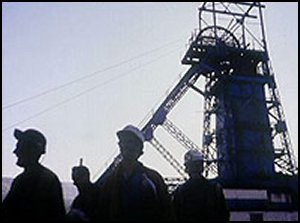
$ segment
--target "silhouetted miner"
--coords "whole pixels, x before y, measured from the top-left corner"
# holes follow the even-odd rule
[[[191,150],[186,153],[184,158],[185,162],[186,171],[189,175],[190,179],[176,190],[174,196],[174,203],[176,216],[178,221],[229,221],[229,213],[226,206],[224,195],[222,191],[221,185],[209,181],[202,176],[203,170],[203,165],[204,157],[202,153],[197,150]]]
[[[139,129],[131,125],[129,125],[122,130],[117,132],[119,143],[120,151],[124,159],[120,163],[109,177],[103,187],[102,193],[102,199],[101,204],[104,206],[98,210],[102,210],[102,217],[104,220],[117,221],[151,221],[155,220],[160,221],[171,220],[171,203],[167,188],[161,175],[155,171],[146,167],[137,160],[143,153],[144,136]]]
[[[90,178],[90,173],[87,167],[81,165],[72,168],[72,177],[74,185],[77,187],[79,194],[74,200],[72,204],[70,212],[67,215],[67,221],[93,221],[94,219],[98,198],[99,188],[95,184],[91,183]]]
[[[38,220],[42,221],[47,220],[64,220],[65,212],[61,183],[56,175],[51,171],[40,164],[39,160],[42,154],[45,154],[46,143],[46,139],[43,134],[38,131],[33,129],[29,129],[23,132],[15,128],[14,135],[17,140],[16,149],[12,152],[18,157],[17,165],[25,169],[23,172],[15,178],[7,195],[2,204],[2,218],[5,220],[21,220],[23,221]]]

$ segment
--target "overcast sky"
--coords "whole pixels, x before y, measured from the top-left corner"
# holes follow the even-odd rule
[[[201,3],[186,3],[2,3],[2,107],[66,84],[70,84],[36,98],[2,110],[2,176],[15,176],[23,170],[15,166],[16,158],[12,153],[16,142],[12,135],[14,128],[37,128],[45,134],[48,140],[46,156],[42,160],[43,164],[56,172],[62,181],[70,181],[70,168],[79,163],[79,158],[83,157],[85,165],[89,166],[93,176],[99,174],[118,152],[116,131],[130,123],[142,127],[145,116],[166,96],[167,90],[175,84],[187,68],[179,63],[186,49],[185,46],[192,30],[197,27],[197,8]],[[265,14],[267,37],[270,54],[291,136],[294,149],[298,155],[298,3],[268,2]],[[170,115],[171,120],[177,124],[195,143],[201,145],[202,125],[203,99],[194,92],[189,92]],[[144,156],[140,159],[147,165],[156,169],[165,176],[172,176],[176,173],[147,142]],[[167,147],[172,144],[170,150],[181,162],[184,150],[175,144],[159,129],[157,134],[161,134],[163,144]]]

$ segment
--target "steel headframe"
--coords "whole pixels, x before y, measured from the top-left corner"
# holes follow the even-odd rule
[[[282,105],[280,100],[279,91],[276,84],[274,73],[272,69],[268,50],[264,26],[263,9],[266,7],[259,2],[204,2],[199,9],[199,30],[196,29],[189,40],[189,44],[192,46],[194,42],[199,41],[199,36],[209,37],[213,39],[223,39],[228,42],[235,37],[239,43],[235,44],[242,49],[259,51],[263,53],[267,59],[260,64],[261,74],[269,79],[266,89],[269,98],[266,100],[270,121],[272,121],[272,140],[274,148],[275,158],[274,163],[277,172],[290,175],[294,175],[298,174],[298,169]],[[216,151],[215,130],[211,123],[212,119],[212,115],[216,112],[223,112],[214,107],[214,102],[215,98],[209,94],[210,88],[214,85],[213,82],[216,81],[216,75],[210,74],[206,79],[204,95],[205,99],[204,106],[203,146],[206,151]],[[206,33],[209,29],[210,33]]]
[[[259,2],[204,2],[199,8],[199,29],[194,32],[200,32],[208,27],[212,27],[213,31],[214,37],[218,37],[217,27],[222,27],[232,33],[237,38],[240,43],[240,45],[243,49],[247,49],[266,50],[266,38],[264,28],[263,14],[262,9],[266,7]],[[194,33],[193,37],[196,37],[196,33]]]
[[[154,132],[158,126],[162,126],[173,137],[187,149],[198,149],[204,152],[206,157],[205,172],[205,176],[217,176],[217,162],[222,161],[218,156],[216,147],[217,139],[216,132],[212,120],[213,114],[225,112],[216,106],[216,98],[209,93],[212,87],[219,77],[220,69],[209,64],[204,61],[193,60],[187,61],[185,57],[182,64],[191,64],[191,67],[153,114],[149,121],[143,126],[142,130],[146,140],[156,148],[173,168],[179,173],[180,178],[168,178],[167,182],[178,182],[187,178],[184,168],[160,142],[154,136]],[[197,44],[204,40],[198,37],[205,37],[206,44],[215,44],[220,40],[226,43],[231,47],[262,52],[268,59],[259,66],[263,75],[270,79],[267,86],[269,94],[269,98],[266,102],[268,106],[268,110],[270,119],[274,120],[273,128],[273,139],[280,138],[281,146],[275,149],[275,159],[274,163],[277,167],[279,172],[291,175],[297,174],[298,170],[294,156],[288,131],[274,75],[269,60],[262,10],[266,7],[259,2],[204,2],[199,8],[199,28],[194,30],[188,43],[190,50]],[[175,106],[185,95],[189,88],[194,89],[204,97],[203,145],[201,149],[194,143],[177,127],[171,121],[167,119],[167,116]],[[114,169],[122,159],[120,153],[98,181],[100,183],[105,180],[106,176]],[[206,77],[205,90],[198,90],[194,85],[201,74]],[[219,119],[223,116],[218,115]]]

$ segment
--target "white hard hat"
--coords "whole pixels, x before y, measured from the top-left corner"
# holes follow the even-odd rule
[[[194,149],[192,150],[190,150],[185,154],[184,159],[184,163],[186,164],[190,162],[197,161],[202,161],[204,160],[204,156],[203,153],[198,150]]]
[[[132,125],[127,125],[126,127],[121,130],[117,132],[118,137],[119,137],[124,133],[128,132],[132,133],[143,143],[145,142],[145,138],[142,132],[136,127]]]

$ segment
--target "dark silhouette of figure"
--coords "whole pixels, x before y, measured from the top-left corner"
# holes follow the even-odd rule
[[[98,196],[99,190],[96,185],[92,184],[90,180],[90,173],[87,167],[81,165],[72,168],[72,177],[74,184],[77,188],[79,193],[77,197],[74,200],[72,204],[70,212],[67,215],[67,220],[70,221],[87,221],[96,220],[94,219],[96,208],[96,207],[98,200]]]
[[[144,136],[140,130],[133,126],[129,125],[122,130],[117,132],[120,150],[123,158],[121,162],[111,175],[107,179],[103,186],[101,194],[101,201],[102,207],[98,209],[102,211],[100,217],[104,220],[115,221],[163,221],[172,220],[171,201],[168,191],[163,179],[159,173],[146,167],[137,160],[143,153]]]
[[[14,153],[18,157],[17,165],[25,169],[24,171],[14,179],[11,188],[2,204],[2,216],[3,220],[20,220],[24,221],[29,220],[64,220],[65,212],[61,183],[56,175],[50,170],[40,164],[39,160],[42,154],[45,154],[46,143],[46,139],[43,134],[38,131],[33,129],[29,129],[23,132],[15,128],[14,135],[18,141]]]
[[[202,176],[203,170],[203,162],[204,158],[202,153],[196,150],[189,150],[185,155],[185,163],[186,171],[189,175],[190,179],[176,190],[174,194],[174,204],[176,216],[178,221],[229,221],[229,212],[227,209],[223,192],[222,191],[221,185],[209,181]]]

